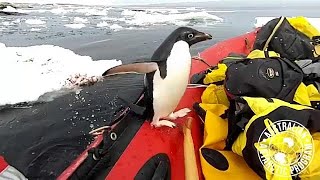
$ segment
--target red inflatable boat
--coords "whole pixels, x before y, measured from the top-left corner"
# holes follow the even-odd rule
[[[129,110],[123,114],[116,125],[102,135],[98,135],[95,140],[58,178],[59,180],[68,179],[94,179],[123,180],[139,179],[136,174],[151,173],[150,177],[156,177],[154,172],[158,167],[163,166],[162,170],[166,170],[166,177],[170,177],[174,180],[189,179],[204,179],[201,170],[199,154],[199,148],[201,147],[203,138],[203,124],[201,120],[194,111],[190,112],[187,116],[177,120],[177,128],[171,128],[166,127],[156,128],[152,128],[149,123],[142,118],[130,112],[130,107]],[[232,52],[237,53],[248,54],[252,48],[256,35],[256,31],[220,42],[200,53],[200,57],[210,65],[214,65],[220,60]],[[200,98],[204,89],[203,87],[189,86],[177,109],[185,108],[187,107],[191,109],[195,102],[201,102]],[[194,60],[192,66],[190,77],[195,74],[207,69],[208,65],[198,60]]]

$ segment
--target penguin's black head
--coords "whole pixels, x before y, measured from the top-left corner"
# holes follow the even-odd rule
[[[177,41],[182,40],[188,43],[189,45],[190,46],[199,42],[204,41],[211,39],[212,39],[212,36],[209,34],[195,30],[195,29],[187,27],[180,27],[174,31],[174,34],[178,34]]]
[[[151,58],[152,60],[163,61],[167,60],[168,56],[169,56],[172,49],[172,48],[176,42],[180,41],[184,41],[188,43],[189,47],[192,45],[202,41],[212,39],[212,35],[204,33],[188,27],[180,27],[176,29],[162,42],[162,43],[156,50]]]

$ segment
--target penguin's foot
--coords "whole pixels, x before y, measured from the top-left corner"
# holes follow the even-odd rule
[[[165,117],[165,119],[172,120],[176,120],[178,117],[172,112],[169,116]]]
[[[168,116],[170,120],[174,120],[178,118],[184,117],[185,116],[190,112],[192,111],[188,108],[184,108],[182,109],[181,109],[177,111],[172,113]]]
[[[73,75],[75,76],[71,76],[71,77],[67,79],[66,84],[67,87],[76,87],[89,86],[95,84],[97,82],[102,80],[102,77],[100,76],[91,76],[91,77],[86,75],[85,73],[84,75],[78,74]]]
[[[167,126],[173,128],[177,125],[176,124],[170,121],[166,120],[159,120],[155,122],[152,122],[151,125],[155,127]]]

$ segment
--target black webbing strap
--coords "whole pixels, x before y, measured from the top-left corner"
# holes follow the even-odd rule
[[[103,157],[105,157],[109,159],[107,166],[106,165],[102,166],[101,167],[97,172],[93,175],[94,179],[104,179],[108,175],[112,168],[118,160],[129,144],[141,127],[144,122],[145,122],[145,118],[143,118],[140,116],[133,114],[135,113],[130,113],[126,118],[121,121],[121,124],[117,125],[117,129],[114,129],[104,136],[104,142],[106,142],[103,147],[103,151],[102,153]],[[117,138],[115,139],[117,140],[112,140],[112,133],[116,133]],[[104,158],[100,159],[104,161]]]
[[[237,124],[237,120],[235,114],[236,108],[236,104],[235,100],[230,100],[230,104],[228,112],[228,132],[226,140],[226,145],[225,150],[231,150],[231,148],[234,142],[238,136],[242,131],[242,130]]]
[[[123,98],[118,95],[118,99],[122,100],[126,104],[126,108],[124,108],[117,113],[116,117],[111,124],[108,125],[114,127],[108,131],[105,131],[103,135],[103,139],[102,143],[98,146],[94,148],[88,150],[88,156],[84,161],[70,177],[69,179],[73,180],[86,179],[91,179],[96,176],[104,178],[109,172],[112,169],[107,167],[113,167],[119,158],[140,128],[146,119],[142,117],[145,108],[137,105],[139,103],[140,103],[143,97],[143,92],[140,97],[137,101],[137,103],[130,103]]]
[[[110,171],[111,169],[118,160],[124,151],[140,128],[144,122],[144,119],[136,115],[132,112],[129,112],[124,118],[120,120],[116,126],[111,130],[104,133],[103,138],[103,142],[100,146],[93,148],[88,151],[88,157],[70,178],[71,179],[104,179]]]
[[[245,127],[251,118],[254,114],[253,112],[246,102],[241,97],[237,97],[234,99],[230,100],[230,105],[227,113],[228,121],[228,133],[226,141],[226,145],[225,150],[231,150],[233,144],[240,134],[240,133],[244,131]],[[241,103],[244,105],[237,113],[236,103]]]

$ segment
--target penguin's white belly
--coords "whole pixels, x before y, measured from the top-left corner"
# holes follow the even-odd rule
[[[155,116],[162,117],[168,116],[172,112],[173,112],[179,103],[187,87],[188,83],[191,66],[191,57],[188,44],[184,42],[177,42],[172,49],[171,54],[167,61],[167,75],[163,80],[160,76],[159,70],[155,71],[153,82],[153,105]]]

